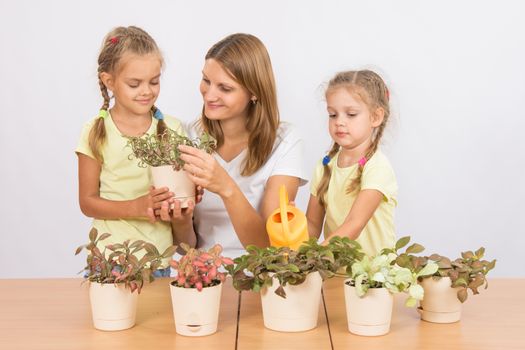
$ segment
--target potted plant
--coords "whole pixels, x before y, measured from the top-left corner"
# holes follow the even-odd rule
[[[430,263],[420,267],[401,267],[395,262],[398,257],[396,251],[408,244],[410,237],[404,237],[397,241],[395,248],[382,250],[378,255],[371,257],[364,255],[358,260],[347,266],[347,273],[349,277],[344,283],[344,289],[348,326],[350,332],[358,335],[371,336],[383,335],[389,332],[393,305],[393,294],[401,292],[408,292],[409,296],[406,302],[407,306],[412,307],[416,305],[417,300],[421,300],[423,296],[423,288],[417,284],[417,279],[422,276],[432,275],[438,268],[436,264]],[[425,249],[418,244],[414,244],[406,249],[405,256]]]
[[[155,187],[168,187],[170,191],[175,194],[175,199],[181,201],[181,208],[187,207],[190,199],[195,201],[195,186],[193,183],[182,169],[184,162],[180,157],[181,153],[178,148],[179,145],[186,145],[198,148],[210,153],[216,148],[216,141],[209,134],[204,133],[198,138],[194,140],[178,133],[171,129],[167,128],[165,132],[161,134],[150,134],[140,137],[128,137],[128,144],[132,149],[129,159],[137,158],[139,160],[138,165],[142,167],[150,166],[153,183]]]
[[[488,282],[486,278],[487,273],[495,267],[496,260],[488,261],[482,259],[486,250],[482,247],[474,252],[470,251],[462,252],[461,257],[451,261],[449,258],[436,254],[424,258],[436,263],[440,268],[430,277],[425,278],[420,282],[424,289],[425,293],[425,297],[420,303],[419,311],[423,320],[436,323],[450,323],[459,321],[461,316],[461,304],[467,300],[468,296],[468,288],[475,294],[479,294],[478,288],[482,286],[488,288]]]
[[[161,255],[153,244],[139,240],[131,242],[127,240],[122,243],[107,245],[101,250],[98,245],[102,241],[111,236],[108,232],[99,236],[97,231],[94,227],[89,234],[89,243],[78,247],[75,254],[79,254],[83,249],[87,250],[87,264],[83,271],[85,279],[90,282],[89,291],[94,327],[98,329],[110,331],[127,329],[134,326],[138,296],[145,282],[152,282],[154,278],[153,273],[161,267],[162,260],[170,257],[174,254],[176,247],[172,246],[167,248]]]
[[[176,272],[175,280],[171,282],[170,286],[176,333],[187,336],[203,336],[215,333],[217,329],[222,286],[228,273],[220,271],[222,268],[232,265],[233,261],[229,258],[221,256],[222,247],[217,244],[208,250],[191,248],[186,243],[181,243],[181,248],[186,252],[179,260],[170,260],[170,265]]]
[[[321,298],[321,289],[323,279],[333,276],[338,268],[335,262],[334,254],[329,246],[319,245],[315,239],[310,239],[296,251],[286,247],[271,247],[261,248],[251,245],[247,247],[247,253],[235,259],[235,265],[228,268],[233,280],[234,287],[238,290],[250,290],[261,293],[262,308],[265,327],[274,330],[286,332],[305,331],[317,327],[318,314]]]

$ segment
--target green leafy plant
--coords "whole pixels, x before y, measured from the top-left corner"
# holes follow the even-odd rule
[[[150,134],[140,137],[128,137],[128,146],[132,148],[133,153],[129,155],[129,159],[138,158],[140,167],[168,165],[172,165],[175,170],[179,170],[183,167],[184,162],[180,157],[181,153],[178,148],[179,145],[186,145],[198,148],[212,154],[216,147],[216,140],[208,134],[204,132],[198,139],[191,139],[168,128],[162,135]]]
[[[485,252],[485,247],[481,247],[474,252],[470,251],[462,252],[461,257],[454,260],[448,258],[437,254],[433,254],[425,258],[436,263],[440,268],[433,274],[433,278],[450,277],[452,288],[459,288],[457,294],[458,298],[462,303],[466,301],[468,297],[468,288],[472,291],[474,295],[479,294],[478,288],[484,285],[485,290],[488,288],[488,282],[486,276],[495,266],[497,260],[488,261],[482,259]]]
[[[206,250],[191,248],[187,243],[181,243],[181,247],[186,253],[178,260],[171,260],[170,265],[174,268],[177,273],[176,280],[171,284],[185,288],[195,288],[199,291],[206,287],[217,285],[225,280],[227,274],[218,270],[222,267],[227,267],[234,264],[232,259],[221,256],[222,248],[218,243],[207,251]]]
[[[89,243],[78,247],[75,253],[76,256],[84,249],[88,251],[87,260],[87,265],[81,273],[85,273],[86,280],[99,283],[122,283],[133,292],[136,290],[139,294],[145,281],[150,282],[154,280],[154,272],[160,268],[163,259],[170,258],[176,251],[176,246],[169,246],[161,255],[153,244],[140,240],[133,241],[127,240],[122,243],[118,243],[107,245],[101,250],[98,245],[102,241],[111,236],[108,232],[98,236],[98,231],[94,227],[89,234]],[[140,259],[137,256],[143,255]]]
[[[247,247],[247,253],[235,259],[235,265],[227,267],[233,279],[233,285],[238,290],[251,290],[257,292],[263,288],[272,286],[274,277],[280,285],[274,292],[285,299],[287,297],[284,288],[287,284],[298,285],[304,282],[308,274],[318,271],[323,279],[334,276],[340,266],[336,261],[336,255],[340,254],[339,261],[350,259],[351,253],[342,251],[341,247],[345,244],[340,240],[332,245],[323,246],[318,244],[316,239],[312,238],[299,247],[297,251],[291,249],[287,247],[271,247],[261,248],[251,245]],[[337,246],[339,250],[332,250]]]
[[[423,251],[425,248],[418,244],[414,244],[410,246],[402,253],[398,253],[397,251],[407,245],[411,237],[403,237],[396,242],[395,248],[390,248],[384,249],[377,255],[373,257],[365,256],[361,259],[352,263],[350,270],[346,269],[351,279],[348,284],[355,287],[356,293],[359,297],[364,297],[369,288],[385,288],[392,293],[407,292],[409,296],[406,302],[406,306],[411,307],[416,306],[418,300],[422,299],[424,294],[424,290],[418,283],[418,278],[433,275],[438,269],[438,265],[434,263],[425,260],[423,263],[411,254]]]

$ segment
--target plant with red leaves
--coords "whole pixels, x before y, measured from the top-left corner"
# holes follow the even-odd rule
[[[98,237],[98,231],[94,228],[90,232],[89,236],[90,242],[77,248],[75,255],[77,255],[84,249],[88,250],[87,261],[87,266],[79,273],[85,273],[85,279],[97,283],[122,283],[133,292],[136,290],[139,294],[145,281],[152,282],[154,279],[153,273],[160,268],[163,260],[172,257],[176,250],[176,246],[169,246],[161,255],[153,244],[140,240],[133,241],[127,240],[122,243],[118,243],[106,245],[102,251],[98,247],[99,242],[106,239],[112,235],[105,233]],[[140,260],[137,256],[141,256]]]
[[[172,282],[172,285],[185,288],[196,288],[199,292],[204,288],[217,285],[225,280],[227,272],[221,272],[219,268],[233,265],[233,260],[229,258],[221,256],[222,248],[218,243],[207,251],[200,249],[195,249],[184,243],[180,243],[180,247],[186,252],[179,260],[171,260],[170,265],[177,273],[175,281]]]

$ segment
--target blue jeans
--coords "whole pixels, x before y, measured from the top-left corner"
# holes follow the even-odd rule
[[[153,275],[155,278],[164,277],[170,277],[171,272],[171,268],[170,267],[166,267],[168,268],[156,270],[153,274]]]

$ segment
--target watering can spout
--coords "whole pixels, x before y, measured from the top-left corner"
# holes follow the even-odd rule
[[[307,221],[305,214],[295,207],[289,204],[287,191],[285,185],[281,185],[279,193],[280,195],[280,207],[273,212],[272,213],[267,220],[266,225],[267,232],[270,240],[270,244],[275,247],[280,247],[285,246],[295,250],[298,249],[303,242],[308,240]]]

